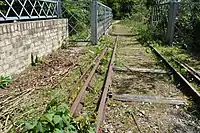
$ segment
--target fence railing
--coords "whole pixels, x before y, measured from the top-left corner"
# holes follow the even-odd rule
[[[168,3],[165,3],[156,5],[152,8],[151,23],[151,27],[153,28],[154,32],[155,33],[160,35],[161,36],[166,37],[167,33],[168,19],[169,15],[168,17],[169,13],[169,5]]]
[[[99,39],[105,32],[111,24],[113,15],[112,14],[112,9],[96,0],[82,1],[81,0],[71,1],[51,0],[3,0],[5,1],[0,1],[0,22],[19,20],[41,19],[54,18],[68,18],[69,20],[69,34],[79,38],[81,37],[88,36],[84,38],[89,38],[93,44],[97,44],[97,43]],[[85,27],[89,29],[89,32],[86,31],[76,35],[74,34],[80,32],[79,26],[80,27]],[[83,11],[87,11],[85,15]],[[81,17],[85,17],[83,19],[79,18]],[[75,6],[80,6],[76,8]],[[76,15],[79,14],[79,16]],[[80,9],[78,8],[81,7]]]
[[[0,1],[0,21],[20,20],[34,19],[53,18],[54,18],[58,17],[59,11],[58,9],[59,1],[55,0],[3,0],[5,1]]]
[[[92,19],[91,23],[92,29],[91,27],[91,32],[93,36],[92,37],[92,42],[95,44],[97,44],[98,40],[106,31],[112,23],[113,16],[112,11],[112,9],[99,2],[98,2],[95,0],[93,0],[92,7]]]
[[[98,28],[97,31],[98,35],[97,35],[99,39],[103,34],[104,34],[110,25],[111,25],[113,16],[112,13],[112,9],[106,6],[101,3],[97,2],[98,6],[98,13],[97,17],[98,16],[97,20],[98,24]]]
[[[152,8],[152,12],[151,25],[153,31],[154,29],[154,33],[159,34],[160,34],[165,41],[169,44],[176,44],[193,45],[200,46],[200,38],[199,40],[200,32],[200,2],[184,2],[172,1],[170,2],[156,5]]]

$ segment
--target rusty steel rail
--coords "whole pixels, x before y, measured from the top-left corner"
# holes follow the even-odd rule
[[[192,71],[193,73],[199,77],[200,77],[200,74],[193,68],[188,65],[189,64],[183,63],[186,67]]]
[[[87,67],[87,69],[83,72],[81,76],[76,82],[73,88],[72,87],[70,94],[69,92],[69,96],[71,96],[73,92],[74,88],[75,90],[76,88],[81,81],[86,77],[86,75],[89,71],[93,65],[94,64],[95,64],[100,55],[97,55],[93,60]]]
[[[110,36],[116,36],[120,37],[118,36],[125,37],[134,37],[139,35],[137,34],[131,34],[117,33],[109,33]]]
[[[174,76],[175,80],[180,83],[181,89],[182,92],[186,94],[184,95],[186,95],[192,98],[195,103],[199,104],[200,102],[200,95],[198,91],[182,76],[167,60],[152,46],[150,44],[149,46],[151,49],[157,56],[158,57],[162,60],[165,65],[169,68],[171,72]]]
[[[79,93],[76,98],[72,105],[71,110],[70,112],[72,116],[73,116],[77,108],[80,103],[80,102],[84,95],[87,87],[88,87],[89,84],[97,69],[102,59],[106,53],[107,52],[107,48],[105,48],[100,55],[95,64],[95,65],[91,71],[87,79]]]
[[[114,43],[114,47],[111,59],[110,60],[108,69],[106,78],[103,91],[100,102],[98,110],[98,115],[96,119],[96,133],[98,133],[100,131],[100,127],[102,122],[104,118],[104,111],[106,103],[107,96],[110,85],[111,87],[112,81],[112,76],[114,64],[116,51],[117,47],[117,42],[118,38],[117,36]]]
[[[174,59],[173,59],[176,63],[187,71],[193,79],[195,83],[198,83],[196,84],[200,85],[200,78],[192,68],[187,65],[184,64],[179,62],[180,61],[178,61]]]

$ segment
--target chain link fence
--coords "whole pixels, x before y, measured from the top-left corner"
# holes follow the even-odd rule
[[[173,45],[177,44],[186,46],[187,47],[200,50],[200,37],[199,39],[200,33],[200,2],[184,2],[172,1],[170,2],[164,3],[160,3],[156,5],[152,8],[151,23],[151,28],[155,34],[155,35],[159,36],[167,43]]]
[[[61,6],[62,14],[61,16],[64,18],[68,18],[68,27],[70,39],[70,41],[83,42],[92,40],[91,39],[91,3],[90,1],[63,1]]]
[[[164,40],[167,34],[167,27],[168,21],[169,7],[168,3],[165,3],[156,5],[152,8],[151,17],[151,29],[155,34],[156,37],[160,39]]]

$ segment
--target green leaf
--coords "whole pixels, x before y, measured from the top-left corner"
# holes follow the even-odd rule
[[[89,127],[88,133],[94,133],[96,128],[94,127],[96,126],[92,127],[93,126]]]
[[[25,129],[30,130],[34,129],[36,127],[37,123],[37,121],[32,122],[34,123],[25,123]]]
[[[61,120],[62,122],[62,119],[59,115],[55,115],[53,118],[53,119],[54,124],[58,124]]]
[[[70,117],[68,117],[64,115],[62,116],[62,120],[67,126],[70,122]]]
[[[52,122],[54,114],[46,114],[45,116],[46,120],[49,120],[47,121]]]
[[[43,122],[41,123],[47,122],[54,126],[53,119],[54,113],[50,113],[46,114],[42,117],[39,119]]]
[[[68,128],[70,131],[75,131],[76,129],[76,127],[72,125],[69,125]]]
[[[44,133],[44,130],[41,122],[40,121],[37,125],[36,129],[38,129],[36,130],[42,133]]]
[[[61,104],[61,105],[57,107],[57,111],[63,113],[69,113],[69,107],[65,104]]]
[[[64,131],[57,128],[56,128],[53,133],[64,133]]]
[[[12,78],[9,76],[3,77],[5,76],[0,76],[0,88],[6,89],[4,88],[8,87],[8,84],[12,82]]]

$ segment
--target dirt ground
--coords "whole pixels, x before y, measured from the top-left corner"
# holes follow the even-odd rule
[[[131,37],[119,37],[119,44],[116,57],[117,57],[116,62],[118,63],[117,65],[123,66],[123,65],[127,66],[131,68],[148,68],[150,69],[155,68],[159,68],[159,64],[158,66],[157,63],[155,56],[152,53],[150,49],[142,46],[139,42],[136,41],[135,37],[129,38]]]
[[[106,109],[107,113],[106,115],[106,119],[104,125],[104,131],[102,132],[109,133],[162,133],[199,133],[200,129],[199,120],[191,115],[190,116],[190,112],[186,112],[184,109],[185,106],[183,104],[182,106],[165,104],[144,103],[140,103],[134,102],[130,103],[118,102],[111,100],[110,100]]]
[[[160,74],[138,73],[140,72],[129,73],[115,72],[115,73],[113,76],[113,85],[111,89],[115,94],[134,94],[143,95],[158,96],[167,97],[180,98],[184,97],[184,96],[178,88],[172,83],[170,83],[169,78],[167,75]]]
[[[0,132],[5,132],[9,131],[14,127],[17,129],[22,126],[23,121],[28,120],[39,118],[41,114],[45,111],[47,104],[53,99],[60,99],[57,101],[65,100],[67,99],[67,95],[75,82],[79,78],[80,74],[80,70],[79,68],[83,67],[84,63],[88,63],[84,59],[87,52],[88,47],[84,46],[85,47],[70,47],[66,49],[59,49],[46,57],[40,59],[41,63],[36,66],[31,66],[19,74],[13,76],[13,82],[9,86],[9,88],[3,89],[0,90],[0,105],[1,103],[0,112]],[[82,62],[80,63],[80,59]]]

